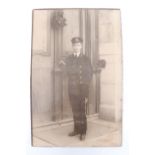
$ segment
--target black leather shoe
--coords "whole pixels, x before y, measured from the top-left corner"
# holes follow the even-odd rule
[[[69,136],[74,136],[80,134],[74,131],[73,131],[69,133]]]
[[[80,138],[81,142],[83,140],[85,140],[86,134],[80,134]]]

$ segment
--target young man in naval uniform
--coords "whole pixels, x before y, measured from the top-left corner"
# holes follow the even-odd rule
[[[79,135],[80,140],[84,140],[86,135],[87,127],[86,108],[86,103],[88,100],[89,90],[89,86],[92,76],[92,66],[90,61],[88,57],[83,54],[81,50],[82,50],[82,45],[83,41],[82,38],[78,37],[74,37],[71,41],[72,42],[73,54],[72,54],[66,58],[65,62],[63,62],[63,65],[65,65],[68,77],[68,91],[70,102],[72,108],[74,124],[74,128],[72,132],[69,133],[69,136],[72,136]]]

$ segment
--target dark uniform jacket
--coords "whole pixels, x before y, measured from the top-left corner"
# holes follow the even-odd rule
[[[66,60],[66,66],[68,77],[68,87],[69,95],[79,95],[81,94],[85,96],[85,97],[89,97],[88,96],[89,85],[92,77],[92,68],[91,63],[89,59],[89,58],[82,54],[79,55],[79,57],[75,56],[72,53]]]

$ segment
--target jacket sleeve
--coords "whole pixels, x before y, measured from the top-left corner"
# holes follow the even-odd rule
[[[66,69],[67,74],[75,74],[77,71],[73,65],[72,64],[72,60],[70,59],[73,59],[69,56],[70,57],[67,57],[65,61],[66,65],[65,71]]]

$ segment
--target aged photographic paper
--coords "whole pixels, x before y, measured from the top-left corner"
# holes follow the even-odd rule
[[[49,147],[106,147],[121,146],[122,142],[122,60],[121,15],[119,9],[89,9],[80,8],[76,9],[33,9],[32,42],[32,53],[31,76],[31,104],[32,138],[32,146]]]

